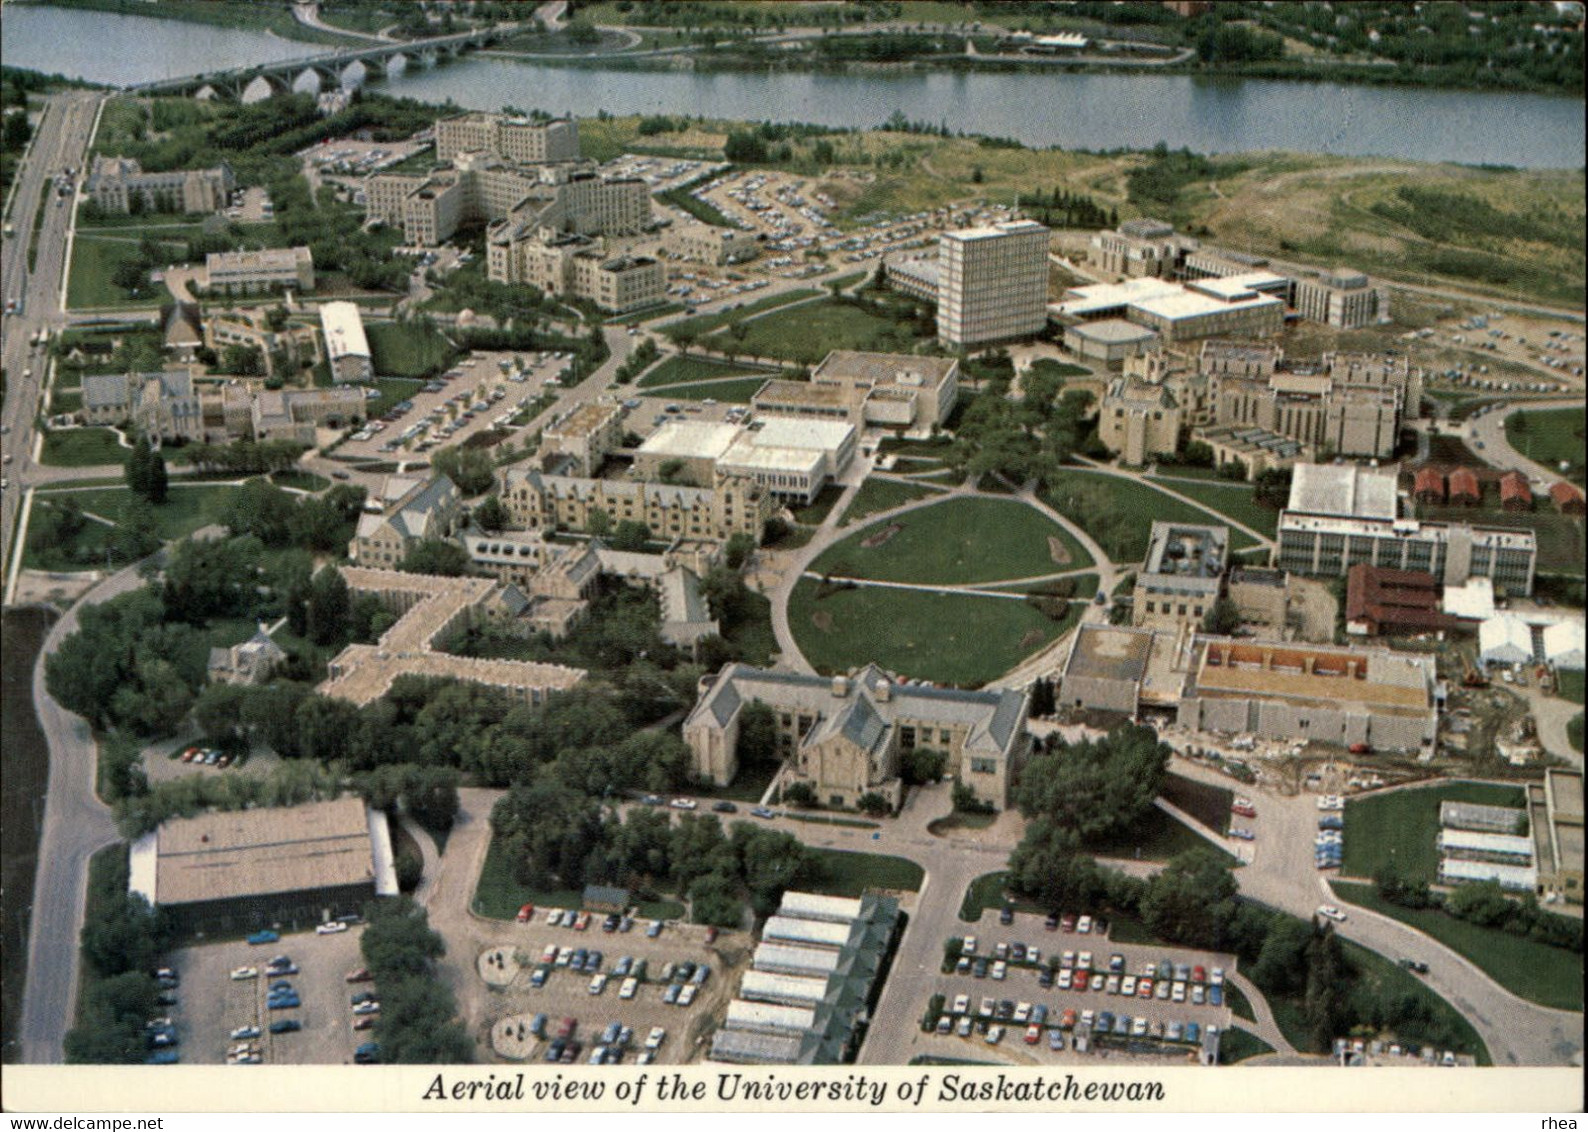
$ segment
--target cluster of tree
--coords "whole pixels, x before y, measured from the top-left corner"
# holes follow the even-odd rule
[[[1071,476],[1047,491],[1043,498],[1060,513],[1085,529],[1113,560],[1123,562],[1135,561],[1143,558],[1145,534],[1139,517],[1121,511],[1115,492],[1104,477]]]
[[[636,348],[627,359],[615,371],[615,379],[618,384],[629,384],[661,355],[654,338],[646,336],[641,339]]]
[[[451,829],[459,808],[458,786],[461,778],[455,767],[389,764],[374,768],[355,777],[354,786],[367,803],[393,814],[400,808],[426,829],[443,834]]]
[[[1550,244],[1581,252],[1585,244],[1580,215],[1574,218],[1558,207],[1514,212],[1503,210],[1476,195],[1416,185],[1398,186],[1394,199],[1375,201],[1370,207],[1372,212],[1405,226],[1427,239],[1441,244],[1468,244],[1494,239]]]
[[[818,55],[829,60],[879,63],[894,62],[934,55],[959,55],[965,52],[965,38],[960,36],[901,32],[889,32],[864,35],[823,36],[814,43]]]
[[[1170,751],[1151,727],[1125,724],[1100,739],[1068,744],[1060,739],[1029,761],[1015,792],[1016,803],[1034,827],[1046,826],[1073,833],[1082,842],[1107,840],[1127,830],[1151,808],[1167,769]]]
[[[1038,193],[1017,195],[1017,206],[1029,216],[1051,227],[1099,229],[1117,227],[1119,222],[1117,209],[1106,209],[1098,205],[1090,195],[1066,190],[1056,186],[1049,197]]]
[[[1088,455],[1097,451],[1096,430],[1088,423],[1093,397],[1087,390],[1063,390],[1063,379],[1048,371],[1031,371],[1023,379],[1023,397],[1018,402],[1008,399],[1006,382],[994,379],[970,402],[959,423],[955,443],[945,455],[948,462],[972,475],[998,474],[1017,485],[1032,480],[1044,482],[1077,451]]]
[[[490,490],[494,482],[495,463],[487,449],[455,445],[438,448],[431,456],[431,465],[433,471],[450,479],[464,497],[473,497]]]
[[[716,815],[686,815],[675,825],[666,813],[637,808],[622,817],[550,775],[542,774],[530,783],[513,786],[492,812],[492,829],[519,883],[533,887],[578,887],[590,883],[618,884],[643,893],[674,892],[688,897],[692,921],[734,928],[743,925],[746,899],[758,917],[772,914],[786,889],[821,883],[827,871],[818,856],[791,835],[738,821],[725,833]]]
[[[126,298],[138,299],[153,297],[161,288],[152,281],[152,274],[159,265],[168,263],[180,257],[181,245],[159,242],[147,236],[139,241],[135,254],[121,253],[110,275],[110,282],[121,291]],[[142,200],[142,196],[134,196],[133,200]]]
[[[1291,468],[1271,468],[1259,473],[1254,482],[1254,503],[1276,510],[1282,509],[1288,505],[1293,473]]]
[[[593,324],[589,334],[581,338],[541,330],[535,327],[515,325],[511,327],[494,329],[482,327],[460,328],[452,334],[460,350],[482,351],[527,350],[553,352],[568,352],[573,355],[565,385],[577,384],[607,360],[610,352],[599,324]]]
[[[232,811],[265,807],[288,807],[312,801],[336,799],[343,791],[342,775],[334,768],[326,768],[306,761],[284,762],[264,775],[189,775],[148,786],[142,794],[128,794],[114,805],[118,829],[131,840],[174,818],[192,817],[207,811]]]
[[[148,1056],[145,1023],[158,1014],[159,988],[153,973],[163,952],[170,946],[172,935],[167,917],[142,897],[128,893],[128,863],[124,849],[115,868],[91,871],[88,915],[81,933],[82,954],[86,964],[80,1022],[67,1032],[64,1043],[65,1061],[74,1064],[142,1064]]]
[[[398,570],[411,573],[451,577],[462,577],[473,573],[472,563],[466,551],[456,543],[442,539],[425,539],[414,544],[397,565]]]
[[[239,440],[223,444],[189,443],[175,450],[189,464],[202,472],[221,472],[244,475],[273,473],[294,469],[307,447],[303,443],[287,440]]]
[[[499,326],[511,324],[523,327],[539,327],[556,308],[537,287],[524,283],[509,284],[493,281],[486,277],[483,265],[485,256],[481,255],[468,265],[437,280],[436,294],[425,302],[424,309],[451,312],[467,309],[494,319]]]
[[[1223,158],[1214,160],[1184,148],[1171,152],[1165,143],[1159,142],[1143,163],[1133,168],[1127,176],[1127,192],[1131,203],[1146,212],[1154,212],[1172,217],[1179,216],[1179,204],[1181,191],[1191,183],[1231,176],[1245,169],[1247,164],[1239,159]]]
[[[1493,881],[1476,882],[1462,885],[1446,895],[1433,892],[1426,882],[1405,877],[1388,865],[1374,872],[1374,882],[1379,895],[1389,902],[1412,909],[1441,908],[1450,915],[1482,927],[1494,929],[1549,945],[1580,952],[1583,944],[1582,920],[1551,913],[1542,908],[1530,892],[1515,898]]]
[[[341,553],[352,537],[366,494],[362,487],[340,483],[320,496],[298,496],[261,479],[252,479],[237,488],[231,497],[222,519],[233,535],[251,535],[268,548],[295,546],[318,553]]]
[[[127,486],[134,494],[157,506],[165,502],[168,490],[168,476],[165,460],[158,450],[153,449],[145,436],[139,434],[124,466],[124,473]]]
[[[435,963],[446,953],[442,936],[429,926],[426,911],[406,897],[374,902],[366,910],[368,921],[359,944],[364,961],[380,989],[381,1010],[373,1030],[383,1062],[401,1064],[460,1064],[472,1061],[473,1042],[458,1014],[455,998],[446,983],[436,976]]]
[[[1203,619],[1202,627],[1205,632],[1220,635],[1227,635],[1234,632],[1240,625],[1242,620],[1239,607],[1235,602],[1226,597],[1219,597],[1208,610]]]
[[[1205,65],[1238,64],[1282,59],[1285,54],[1283,39],[1279,36],[1257,30],[1241,23],[1218,21],[1209,24],[1197,39],[1196,48],[1199,61]]]

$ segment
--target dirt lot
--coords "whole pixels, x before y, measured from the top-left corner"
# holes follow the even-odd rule
[[[1317,643],[1333,643],[1337,603],[1329,586],[1323,582],[1292,575],[1289,580],[1290,594],[1290,606],[1287,617],[1294,627],[1295,636],[1300,640]]]
[[[253,1023],[263,1031],[257,1042],[266,1064],[352,1064],[353,1049],[371,1035],[351,1029],[350,990],[373,989],[371,983],[349,988],[344,976],[362,965],[359,943],[363,927],[355,926],[347,932],[321,937],[312,932],[286,934],[275,944],[252,946],[240,940],[191,946],[175,953],[170,963],[180,977],[179,1005],[167,1009],[179,1032],[183,1064],[224,1064],[231,1029]],[[287,955],[301,968],[298,974],[285,977],[299,993],[303,1003],[298,1009],[271,1011],[264,1005],[270,981],[262,976],[265,964],[274,956]],[[279,1018],[296,1018],[304,1027],[300,1032],[270,1035],[268,1025]],[[228,972],[243,965],[260,969],[260,977],[234,982]]]
[[[500,923],[491,933],[497,941],[472,956],[455,956],[457,963],[474,963],[477,971],[466,974],[467,993],[485,996],[479,1016],[489,1020],[492,1044],[505,1051],[521,1048],[531,1062],[542,1059],[548,1042],[502,1042],[500,1032],[522,1020],[527,1025],[536,1013],[546,1013],[551,1034],[563,1017],[579,1020],[575,1037],[585,1045],[578,1061],[585,1062],[602,1028],[613,1021],[632,1027],[635,1037],[627,1060],[630,1064],[653,1026],[665,1026],[668,1035],[655,1060],[670,1065],[699,1060],[737,987],[740,974],[747,967],[754,942],[742,933],[724,931],[712,945],[704,944],[705,928],[669,922],[659,938],[647,938],[643,919],[628,933],[603,933],[596,918],[587,932],[548,926],[540,913],[528,925]],[[613,976],[600,996],[590,994],[591,975],[555,967],[543,988],[530,986],[531,973],[548,943],[603,951],[601,971],[610,973],[623,955],[646,959],[649,974],[631,1001],[618,999],[621,980]],[[666,985],[658,980],[665,963],[686,961],[709,963],[712,972],[690,1008],[666,1005],[661,1001]],[[504,986],[492,986],[506,977],[497,974],[488,982],[478,974],[480,955],[502,951],[509,973],[515,951],[521,967]],[[493,1051],[500,1061],[514,1060]]]

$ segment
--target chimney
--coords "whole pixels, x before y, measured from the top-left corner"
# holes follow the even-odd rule
[[[891,698],[891,682],[885,678],[877,682],[873,689],[877,702],[882,703],[890,702]]]
[[[837,698],[843,698],[847,697],[849,690],[849,681],[847,676],[840,675],[836,675],[832,678],[831,689],[832,695]]]

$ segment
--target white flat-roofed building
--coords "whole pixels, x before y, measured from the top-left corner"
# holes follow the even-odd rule
[[[1439,867],[1439,882],[1445,884],[1457,884],[1471,882],[1494,881],[1504,888],[1519,891],[1534,891],[1538,881],[1537,869],[1532,866],[1512,865],[1492,862],[1446,857],[1441,859]]]
[[[740,996],[746,1000],[798,1006],[820,1002],[824,997],[829,980],[824,977],[810,977],[781,974],[751,970],[744,974],[740,988]]]
[[[816,1024],[816,1011],[810,1007],[785,1006],[769,1003],[735,999],[729,1002],[723,1028],[740,1031],[799,1034],[812,1031]]]
[[[353,302],[338,301],[321,304],[319,311],[333,381],[339,383],[373,381],[372,357],[358,306]]]
[[[1233,280],[1218,280],[1213,287],[1206,283],[1193,283],[1178,292],[1135,301],[1126,310],[1126,319],[1154,329],[1167,344],[1212,336],[1266,337],[1276,334],[1283,328],[1284,304],[1282,299],[1246,286],[1230,286]]]
[[[1180,284],[1156,277],[1142,277],[1115,284],[1092,284],[1073,287],[1066,291],[1059,302],[1049,306],[1049,311],[1054,320],[1067,326],[1086,321],[1123,318],[1131,305],[1144,300],[1178,294],[1185,290]]]
[[[1447,585],[1444,589],[1442,611],[1453,616],[1480,622],[1493,617],[1496,611],[1493,581],[1485,577],[1471,577],[1461,585]]]
[[[938,337],[943,344],[956,349],[974,349],[1037,335],[1044,329],[1048,279],[1049,229],[1034,221],[1022,220],[944,233],[939,242]]]
[[[893,288],[909,296],[936,304],[939,292],[939,257],[935,252],[896,256],[885,259],[884,268],[887,280]]]
[[[700,487],[709,487],[714,480],[718,463],[742,433],[742,425],[708,421],[679,420],[663,423],[635,452],[633,468],[635,478],[651,482],[685,483]]]
[[[752,965],[758,970],[814,977],[829,975],[838,968],[841,956],[837,950],[795,946],[764,941],[755,949]]]
[[[315,285],[313,258],[309,247],[295,247],[213,253],[206,255],[206,283],[210,290],[227,294],[291,288],[303,291],[313,290]]]
[[[1506,864],[1531,865],[1533,856],[1533,842],[1530,836],[1494,832],[1447,828],[1440,831],[1436,843],[1441,855],[1453,858]]]
[[[1196,250],[1197,240],[1177,235],[1172,225],[1148,218],[1141,218],[1121,223],[1116,230],[1096,233],[1090,238],[1094,255],[1103,272],[1128,278],[1155,277],[1169,277],[1178,273],[1188,252]]]
[[[848,941],[850,934],[850,924],[813,921],[779,915],[768,919],[762,933],[764,940],[786,941],[809,946],[840,948]]]
[[[786,891],[781,901],[778,915],[816,920],[827,920],[847,923],[859,917],[862,911],[862,901],[858,899],[792,891]]]
[[[1162,345],[1161,336],[1153,329],[1118,317],[1082,322],[1064,328],[1064,344],[1066,349],[1081,357],[1103,362],[1111,368],[1118,369],[1129,359],[1157,349]]]
[[[853,456],[858,438],[854,426],[845,422],[796,417],[762,417],[741,432],[716,463],[719,470],[751,479],[771,494],[808,506],[827,483],[841,475]]]
[[[723,1028],[714,1034],[707,1062],[720,1064],[773,1065],[788,1065],[797,1063],[807,1040],[803,1035],[788,1033],[767,1033]]]
[[[1287,507],[1289,511],[1313,515],[1329,515],[1392,521],[1397,517],[1398,500],[1395,474],[1348,463],[1336,465],[1303,463],[1295,466]]]
[[[1479,659],[1482,664],[1525,664],[1533,660],[1533,637],[1531,627],[1520,618],[1500,614],[1479,624]]]
[[[807,383],[778,382],[778,389],[797,402],[799,391],[789,387],[803,384],[808,396],[818,398],[837,393],[856,427],[866,424],[926,433],[944,423],[957,403],[959,368],[958,359],[844,350],[834,350],[825,357]],[[820,402],[808,412],[798,407],[786,415],[832,416],[825,404]],[[751,403],[763,411],[779,413],[759,392]]]

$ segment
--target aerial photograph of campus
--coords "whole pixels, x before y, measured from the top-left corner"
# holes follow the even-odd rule
[[[973,1066],[1032,1070],[1461,1069],[1583,1066],[1585,387],[1584,3],[1576,2],[963,2],[952,0],[6,0],[0,20],[4,302],[0,563],[3,567],[3,1056],[10,1065],[438,1065],[551,1076],[561,1066]]]

